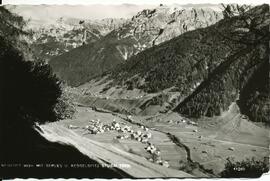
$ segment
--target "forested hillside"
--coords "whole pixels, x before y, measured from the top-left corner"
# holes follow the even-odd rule
[[[26,21],[23,20],[23,17],[16,15],[12,13],[3,6],[0,6],[0,36],[4,38],[4,40],[8,42],[18,49],[22,51],[21,52],[24,56],[28,57],[29,61],[34,59],[32,52],[28,43],[28,40],[31,39],[29,33],[28,33],[22,29],[26,25]]]
[[[58,120],[65,111],[66,108],[60,99],[62,92],[59,79],[53,74],[49,65],[38,61],[30,61],[32,57],[27,43],[20,38],[27,37],[27,35],[22,29],[24,22],[22,17],[13,14],[3,7],[0,7],[0,103],[0,170],[1,168],[0,177],[5,179],[18,178],[48,178],[57,177],[66,178],[70,177],[83,178],[81,177],[94,178],[101,177],[108,178],[131,177],[117,169],[104,168],[96,161],[81,153],[79,150],[72,146],[49,141],[42,136],[39,131],[38,125]],[[63,168],[41,167],[35,166],[42,164],[71,164],[76,163],[98,165],[90,170],[87,168],[78,169],[68,168]],[[57,106],[61,108],[61,111],[57,110]],[[61,101],[61,105],[57,104]]]
[[[263,5],[265,6],[257,7],[247,12],[242,14],[238,17],[233,17],[229,19],[235,23],[231,30],[224,32],[222,36],[231,44],[239,44],[241,47],[234,50],[231,55],[222,62],[199,87],[175,109],[182,113],[191,116],[199,116],[204,115],[208,116],[219,115],[222,111],[227,109],[231,102],[238,100],[242,113],[247,115],[254,121],[258,121],[269,122],[269,97],[269,82],[267,79],[270,70],[265,68],[269,67],[269,62],[268,53],[269,49],[268,45],[269,39],[269,5]],[[223,20],[228,22],[228,19]]]
[[[131,58],[114,72],[111,77],[115,80],[115,84],[123,85],[128,88],[137,88],[145,90],[147,92],[156,92],[174,86],[180,91],[183,101],[177,106],[175,110],[187,115],[195,117],[204,115],[209,116],[218,115],[223,111],[227,109],[231,102],[236,101],[243,91],[246,92],[251,83],[247,84],[255,74],[253,74],[262,64],[266,64],[269,36],[268,32],[269,20],[269,5],[263,5],[247,11],[243,11],[239,16],[230,16],[209,27],[188,32],[161,45],[147,50]],[[261,96],[264,98],[257,98],[259,108],[251,107],[250,103],[245,103],[250,109],[259,109],[266,113],[267,106],[261,106],[267,104],[267,96]],[[258,94],[263,95],[267,93],[265,89]],[[264,112],[263,114],[263,121],[267,121]],[[262,120],[262,119],[257,117],[252,120]],[[258,89],[253,87],[252,89]]]

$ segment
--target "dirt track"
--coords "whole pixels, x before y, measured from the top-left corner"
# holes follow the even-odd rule
[[[152,163],[143,158],[133,154],[124,151],[110,144],[99,143],[95,141],[88,139],[77,134],[73,131],[68,129],[63,126],[57,125],[53,123],[52,124],[48,124],[41,127],[43,132],[43,136],[50,141],[73,145],[77,148],[83,153],[87,155],[91,158],[96,160],[102,164],[109,163],[114,164],[124,171],[132,176],[140,178],[165,177],[192,177],[191,175],[186,173],[168,168],[163,167]]]

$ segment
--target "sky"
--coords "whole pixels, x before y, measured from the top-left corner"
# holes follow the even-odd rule
[[[188,4],[186,3],[196,4],[200,3],[202,4],[209,3],[213,4],[218,3],[238,3],[242,4],[246,3],[251,4],[260,4],[268,2],[267,0],[3,0],[1,1],[5,4],[53,4],[108,4],[121,4],[125,3],[130,4],[157,4],[161,3],[166,4],[175,4],[173,3],[182,4]]]
[[[43,19],[55,19],[61,17],[69,17],[83,19],[92,19],[115,18],[130,18],[138,12],[144,9],[155,8],[157,5],[133,5],[129,4],[115,5],[105,5],[94,5],[19,5],[10,7],[11,11],[16,13],[26,18],[38,19],[42,20]]]
[[[57,19],[61,17],[69,17],[81,19],[92,19],[115,18],[130,18],[136,14],[140,11],[144,9],[152,9],[156,7],[161,3],[167,5],[175,4],[179,4],[183,6],[188,3],[190,7],[192,3],[193,4],[200,4],[208,3],[207,5],[222,3],[231,3],[235,2],[240,3],[254,4],[255,3],[259,4],[264,2],[264,0],[237,0],[239,1],[233,0],[188,0],[190,1],[184,0],[2,0],[2,4],[17,4],[17,6],[9,6],[12,12],[14,12],[24,17],[25,19],[40,20],[42,21],[50,19]],[[199,5],[192,5],[197,6]]]

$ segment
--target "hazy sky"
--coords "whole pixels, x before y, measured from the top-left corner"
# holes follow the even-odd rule
[[[173,4],[181,4],[181,6],[186,6],[183,4],[191,3],[195,4],[204,3],[208,3],[208,6],[212,6],[209,3],[215,4],[223,2],[224,3],[234,2],[241,3],[250,3],[255,1],[247,0],[208,0],[148,0],[84,0],[21,0],[3,0],[3,4],[20,4],[11,8],[12,12],[17,13],[27,19],[30,18],[34,20],[40,20],[57,19],[60,17],[69,17],[83,19],[91,19],[114,18],[129,18],[136,14],[140,11],[144,9],[151,9],[157,7],[161,3],[168,5]],[[258,3],[264,0],[256,0],[255,3]],[[34,4],[40,4],[38,5],[32,5]],[[61,5],[54,5],[59,4]],[[46,5],[43,4],[46,3]]]
[[[243,3],[252,4],[258,4],[267,3],[267,0],[3,0],[1,1],[5,4],[53,4],[81,4],[119,4],[127,3],[130,4],[157,4],[161,3],[166,4],[171,4],[175,3],[180,4],[185,4],[190,3],[195,4],[202,3],[200,4],[209,3],[213,4],[220,3],[236,3],[245,4]]]
[[[61,17],[68,17],[86,19],[91,19],[114,18],[130,18],[138,12],[144,9],[149,8],[153,8],[158,5],[139,5],[123,4],[121,5],[18,5],[10,7],[11,11],[23,16],[26,18],[39,19],[46,19],[50,18],[53,19]]]

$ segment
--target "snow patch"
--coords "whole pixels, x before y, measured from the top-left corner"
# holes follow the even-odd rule
[[[126,59],[127,61],[128,55],[128,51],[126,47],[123,47],[124,50],[122,51],[120,47],[121,46],[116,46],[117,49],[125,61]]]

